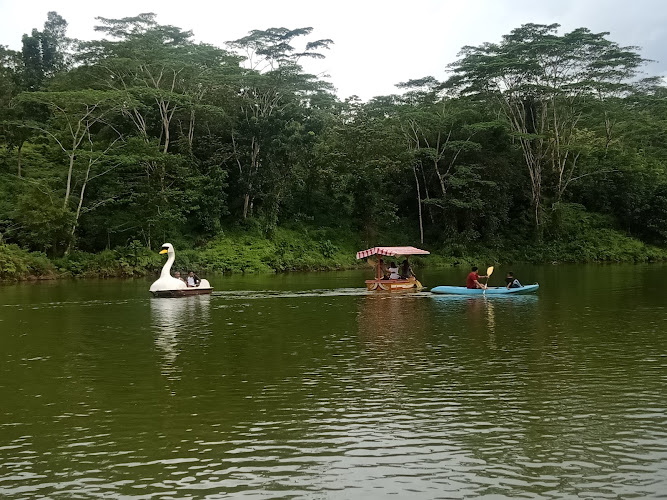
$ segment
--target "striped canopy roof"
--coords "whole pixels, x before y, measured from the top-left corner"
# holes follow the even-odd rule
[[[430,252],[409,246],[401,246],[399,247],[375,247],[365,250],[357,252],[356,257],[358,259],[366,258],[372,255],[396,256],[405,255],[428,255]]]

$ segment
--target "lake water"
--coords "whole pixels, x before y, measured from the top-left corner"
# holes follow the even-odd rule
[[[436,296],[424,292],[390,296],[368,293],[360,286],[373,272],[353,272],[211,277],[214,295],[173,299],[153,299],[147,292],[150,281],[60,281],[0,286],[0,498],[331,498],[340,499],[407,498],[654,498],[667,496],[667,266],[515,266],[515,275],[525,283],[540,281],[537,295],[484,298]],[[425,286],[464,283],[466,269],[419,271]],[[500,284],[504,269],[498,268],[493,278]]]

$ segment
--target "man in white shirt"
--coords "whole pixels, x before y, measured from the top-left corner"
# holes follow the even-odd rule
[[[187,278],[187,286],[190,287],[195,287],[199,285],[200,281],[200,280],[197,275],[195,275],[193,271],[190,271]]]

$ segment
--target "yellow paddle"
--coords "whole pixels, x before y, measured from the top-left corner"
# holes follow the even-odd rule
[[[494,268],[495,267],[491,266],[487,268],[486,273],[487,278],[486,285],[488,288],[488,282],[490,277],[494,270]],[[483,295],[485,295],[486,289],[486,287],[483,292]]]

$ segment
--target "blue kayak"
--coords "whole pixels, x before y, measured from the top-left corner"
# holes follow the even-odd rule
[[[465,287],[455,286],[438,286],[430,289],[431,293],[442,294],[471,295],[496,295],[519,294],[524,294],[534,292],[539,288],[539,284],[531,284],[533,285],[528,285],[517,288],[495,287],[490,287],[485,291],[481,289],[469,289]]]

